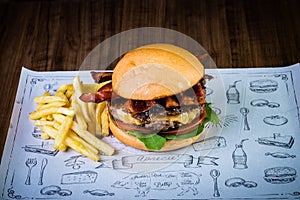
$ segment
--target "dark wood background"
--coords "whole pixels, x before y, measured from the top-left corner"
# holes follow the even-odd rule
[[[178,31],[189,36],[201,44],[208,52],[214,60],[217,66],[221,68],[254,67],[275,67],[293,64],[300,61],[300,1],[296,0],[173,0],[97,0],[81,1],[77,0],[37,1],[5,1],[1,0],[0,6],[0,89],[2,100],[0,104],[0,156],[2,154],[18,84],[21,66],[40,71],[69,70],[78,70],[81,64],[90,51],[107,38],[126,30],[142,27],[163,27]]]

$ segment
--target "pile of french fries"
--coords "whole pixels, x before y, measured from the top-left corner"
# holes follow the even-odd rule
[[[34,125],[39,127],[42,131],[41,139],[54,139],[54,148],[65,152],[69,147],[83,155],[95,161],[100,161],[100,152],[101,152],[107,155],[114,155],[114,148],[100,139],[102,137],[109,135],[109,119],[106,102],[97,103],[87,103],[80,100],[79,97],[82,93],[94,92],[106,83],[98,84],[83,84],[80,80],[79,76],[74,76],[72,84],[63,84],[52,96],[49,92],[45,92],[42,96],[35,97],[34,100],[37,104],[36,110],[30,114],[30,119],[35,121]]]

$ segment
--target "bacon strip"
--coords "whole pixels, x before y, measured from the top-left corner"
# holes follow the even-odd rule
[[[147,111],[148,110],[156,103],[154,100],[149,100],[145,101],[141,100],[132,100],[130,99],[124,103],[124,109],[129,112],[129,113],[134,114]]]
[[[99,103],[103,101],[111,99],[112,95],[112,83],[108,83],[102,87],[95,93],[85,93],[80,96],[79,99],[85,102],[90,102]]]
[[[176,107],[180,106],[178,102],[177,103],[176,98],[172,97],[166,97],[165,100],[165,107],[167,108]]]
[[[99,103],[106,100],[111,99],[112,93],[110,92],[97,92],[95,93],[85,93],[80,96],[79,99],[85,102],[88,102]]]

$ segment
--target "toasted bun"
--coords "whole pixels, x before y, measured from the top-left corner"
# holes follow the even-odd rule
[[[204,75],[204,68],[200,61],[196,57],[186,50],[180,47],[168,44],[152,44],[150,45],[142,46],[127,53],[116,65],[112,78],[112,85],[114,92],[123,97],[128,99],[145,100],[149,100],[161,98],[179,93],[188,89],[197,83]]]
[[[160,152],[166,151],[170,151],[182,148],[188,146],[197,141],[197,139],[202,135],[200,134],[192,138],[185,139],[181,140],[168,140],[162,148],[163,149],[157,150],[151,150],[147,149],[145,145],[137,138],[133,136],[128,134],[122,130],[118,128],[115,124],[116,123],[111,122],[110,124],[109,122],[110,129],[113,134],[118,140],[126,145],[139,149],[147,151],[162,151]]]

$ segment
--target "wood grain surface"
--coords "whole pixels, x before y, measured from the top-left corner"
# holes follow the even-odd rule
[[[76,0],[70,1],[64,0],[62,1],[1,1],[0,6],[0,88],[2,100],[0,107],[0,156],[2,154],[18,84],[21,66],[40,71],[69,70],[78,70],[85,57],[100,43],[111,36],[130,29],[144,27],[161,27],[171,29],[187,35],[202,45],[212,57],[218,67],[222,68],[253,67],[275,67],[293,64],[300,61],[300,0],[254,0],[250,1],[230,0],[119,0],[82,1]]]

